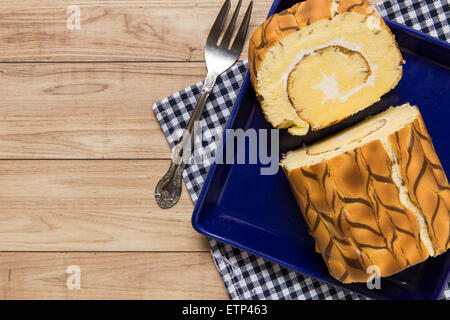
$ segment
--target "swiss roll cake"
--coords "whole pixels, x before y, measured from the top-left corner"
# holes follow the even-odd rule
[[[450,186],[419,111],[416,107],[406,104],[385,111],[312,145],[286,153],[281,163],[308,227],[310,233],[315,240],[316,249],[322,256],[332,276],[344,283],[365,282],[373,272],[369,272],[371,266],[378,267],[380,277],[389,276],[446,251],[450,244]]]
[[[249,66],[252,84],[266,118],[275,128],[289,128],[289,132],[294,135],[304,135],[310,130],[317,130],[330,126],[375,103],[386,93],[396,86],[402,75],[403,58],[392,34],[375,8],[366,0],[308,0],[299,3],[288,9],[272,16],[257,29],[251,37],[249,49]]]

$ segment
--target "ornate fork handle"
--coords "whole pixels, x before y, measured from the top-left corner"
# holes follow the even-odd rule
[[[190,156],[193,151],[195,136],[195,123],[200,120],[207,100],[212,90],[217,78],[217,73],[212,72],[208,72],[198,100],[187,125],[183,132],[182,136],[176,144],[173,150],[171,163],[168,170],[158,183],[155,190],[155,197],[156,201],[161,208],[169,208],[176,204],[180,197],[182,189],[182,173]]]

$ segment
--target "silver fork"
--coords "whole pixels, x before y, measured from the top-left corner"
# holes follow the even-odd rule
[[[205,53],[205,58],[207,69],[207,75],[196,105],[188,123],[180,139],[177,143],[172,153],[172,160],[168,171],[161,179],[158,183],[155,190],[155,197],[156,201],[161,208],[169,208],[176,204],[180,198],[182,187],[182,173],[192,152],[194,143],[195,135],[194,124],[201,119],[205,104],[219,75],[231,67],[237,60],[242,50],[245,41],[253,4],[251,0],[235,38],[230,48],[230,43],[238,16],[242,1],[240,0],[235,10],[228,26],[220,43],[218,41],[223,29],[230,7],[230,0],[226,0],[219,13],[211,29],[206,42]]]

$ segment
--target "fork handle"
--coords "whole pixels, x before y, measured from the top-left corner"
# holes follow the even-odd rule
[[[172,160],[168,171],[161,179],[158,183],[155,190],[155,198],[160,207],[165,208],[171,207],[177,203],[181,194],[181,185],[182,173],[190,156],[193,151],[194,142],[196,133],[194,124],[201,118],[206,102],[212,90],[218,75],[218,73],[208,72],[198,100],[187,125],[175,147],[172,153]],[[188,144],[190,142],[190,148],[187,150]],[[184,154],[186,150],[190,151]]]
[[[191,116],[189,121],[185,129],[187,131],[192,134],[195,121],[200,120],[207,100],[213,88],[216,81],[218,75],[212,72],[208,72],[203,85],[201,92]]]
[[[182,161],[182,167],[184,170],[185,163],[188,159],[193,151],[194,141],[195,140],[194,129],[195,122],[200,120],[202,116],[206,102],[213,88],[215,83],[218,76],[217,73],[212,72],[208,72],[198,99],[196,105],[184,130],[182,135],[176,145],[173,152],[172,159],[179,157],[184,159],[186,161]],[[190,153],[182,155],[182,151],[187,149],[186,148],[190,142]],[[186,141],[187,135],[190,139]]]

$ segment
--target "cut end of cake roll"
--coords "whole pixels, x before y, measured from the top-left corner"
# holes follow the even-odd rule
[[[389,276],[446,251],[449,247],[450,227],[450,186],[417,107],[406,104],[388,110],[315,144],[287,153],[281,163],[311,233],[316,242],[316,248],[322,255],[332,276],[344,283],[368,281],[370,266],[378,267],[381,276]]]
[[[294,135],[305,135],[309,129],[316,130],[330,126],[375,103],[386,93],[396,86],[402,75],[402,67],[403,59],[392,34],[375,8],[366,0],[307,0],[273,16],[257,29],[251,38],[249,50],[249,63],[251,79],[263,111],[268,121],[276,128],[290,128],[289,132]]]

